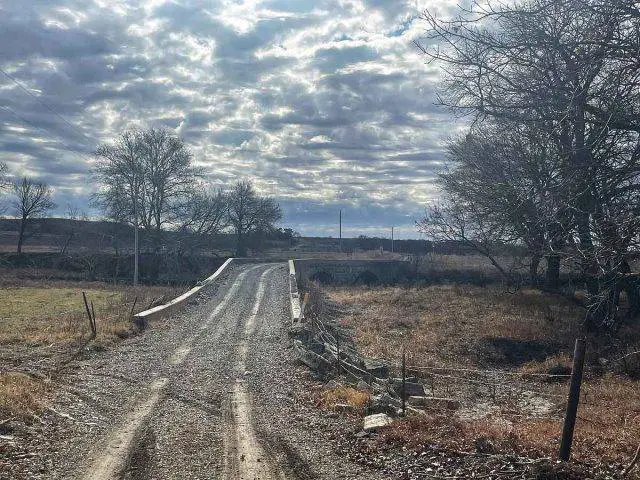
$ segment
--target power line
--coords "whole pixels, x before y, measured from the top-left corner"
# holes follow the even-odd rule
[[[93,143],[99,143],[85,134],[77,127],[56,111],[39,97],[35,95],[28,89],[24,86],[14,77],[0,67],[0,72],[4,74],[8,78],[14,82],[21,90],[41,104],[46,108],[52,113],[62,120],[65,124],[72,128],[76,133]]]
[[[41,127],[34,124],[25,118],[19,115],[9,107],[5,105],[0,105],[0,109],[1,108],[6,111],[12,115],[20,121],[35,129],[39,130],[47,135],[51,135],[51,132],[48,132]],[[75,149],[71,147],[65,142],[60,140],[56,140],[65,147],[72,153],[77,155],[81,157],[85,160],[92,162],[94,160],[86,154]]]

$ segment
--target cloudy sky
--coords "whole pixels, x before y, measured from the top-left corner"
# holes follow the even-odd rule
[[[426,25],[416,17],[427,7],[443,16],[456,7],[453,0],[218,0],[176,2],[153,0],[144,2],[111,0],[2,0],[0,4],[0,158],[6,161],[14,174],[36,176],[53,185],[60,213],[70,204],[86,208],[92,189],[90,179],[91,153],[99,143],[109,141],[127,128],[165,126],[183,136],[212,183],[227,185],[241,178],[251,178],[262,193],[277,196],[285,214],[284,222],[304,234],[337,235],[338,209],[344,209],[345,235],[387,235],[392,224],[403,237],[417,237],[413,224],[427,202],[438,195],[432,180],[442,165],[442,143],[461,126],[433,102],[439,76],[435,66],[426,65],[411,41],[423,35]]]

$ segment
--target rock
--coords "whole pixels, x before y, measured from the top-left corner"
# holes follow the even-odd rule
[[[373,376],[377,378],[382,379],[388,378],[389,374],[389,368],[387,363],[378,359],[370,358],[363,358],[364,369]]]
[[[319,355],[314,352],[305,349],[301,341],[297,340],[294,340],[294,346],[297,352],[299,360],[315,371],[321,374],[325,373],[331,370],[333,366],[330,361]]]
[[[369,384],[362,380],[359,380],[356,386],[357,389],[362,391],[371,392],[372,390],[371,386]]]
[[[430,397],[422,396],[410,396],[407,400],[410,405],[415,406],[426,407],[431,409],[442,410],[455,410],[459,409],[461,405],[459,401],[451,398]]]
[[[393,397],[386,393],[381,394],[372,396],[370,401],[369,410],[372,413],[381,413],[396,414],[397,409],[401,407],[401,401]]]
[[[412,396],[424,396],[425,394],[424,386],[420,383],[414,377],[406,378],[405,385],[405,394],[407,397]],[[394,378],[390,380],[393,389],[398,395],[402,394],[402,378]]]
[[[325,348],[324,344],[320,342],[313,341],[306,345],[307,349],[312,351],[317,354],[321,354],[325,352]]]
[[[366,432],[374,432],[383,427],[390,425],[392,421],[391,417],[383,413],[371,415],[364,417],[364,426],[363,430]]]

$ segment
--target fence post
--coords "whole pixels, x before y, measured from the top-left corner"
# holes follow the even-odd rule
[[[583,372],[586,349],[586,339],[576,339],[570,383],[567,407],[563,429],[561,443],[559,453],[559,459],[563,461],[568,461],[570,457],[577,412],[579,401]]]
[[[88,317],[89,323],[90,328],[92,333],[91,339],[95,338],[95,330],[94,321],[87,299],[86,293],[83,290],[82,294],[86,311]]]
[[[337,359],[337,375],[339,376],[341,373],[340,351],[340,336],[338,331],[336,331],[336,339]]]
[[[402,415],[405,416],[406,414],[406,354],[404,345],[403,343],[402,350],[402,384],[401,389],[402,411]]]

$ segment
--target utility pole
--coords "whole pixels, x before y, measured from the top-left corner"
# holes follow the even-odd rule
[[[394,253],[394,228],[392,225],[391,230],[391,253]]]
[[[137,183],[136,172],[134,171],[133,187],[134,189],[134,201],[133,205],[134,215],[134,274],[133,283],[134,287],[138,285],[139,277],[139,234],[138,205],[139,187]]]
[[[339,215],[339,248],[340,254],[342,251],[342,211],[340,208]]]

